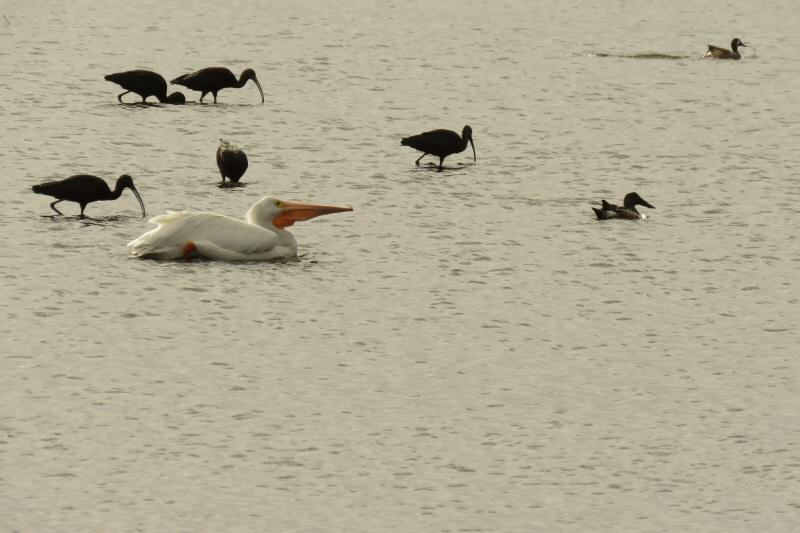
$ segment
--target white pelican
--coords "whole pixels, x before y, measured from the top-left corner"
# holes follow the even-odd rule
[[[127,244],[131,255],[144,258],[169,259],[190,258],[196,255],[212,259],[233,261],[238,260],[266,260],[296,257],[298,247],[294,236],[284,229],[298,221],[303,221],[322,215],[353,210],[351,207],[342,207],[286,202],[272,197],[264,197],[250,207],[243,220],[208,212],[171,211],[148,220],[159,226]]]

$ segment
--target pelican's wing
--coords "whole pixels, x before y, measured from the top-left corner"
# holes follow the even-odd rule
[[[275,248],[279,241],[278,235],[271,230],[250,224],[244,221],[217,214],[181,211],[183,212],[172,212],[152,218],[148,221],[159,226],[128,243],[129,252],[134,256],[173,259],[183,257],[185,247],[191,240],[201,255],[214,259],[232,260],[255,259],[261,258]]]

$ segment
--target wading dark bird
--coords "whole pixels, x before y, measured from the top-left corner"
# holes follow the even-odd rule
[[[158,74],[154,72],[146,70],[131,70],[129,71],[115,73],[105,76],[105,80],[113,82],[121,86],[126,91],[118,95],[118,101],[122,104],[122,96],[130,92],[138,94],[144,103],[149,96],[155,96],[161,103],[178,104],[185,104],[185,98],[183,94],[179,92],[175,92],[167,96],[167,84],[164,78]]]
[[[444,158],[452,154],[461,152],[465,150],[468,142],[472,146],[474,161],[476,161],[475,147],[472,138],[472,130],[470,126],[466,125],[463,129],[461,136],[451,130],[439,129],[430,131],[413,136],[401,139],[401,145],[409,146],[424,153],[414,162],[418,166],[421,159],[426,155],[431,154],[439,157],[440,160],[438,170],[442,171]]]
[[[738,38],[734,38],[731,42],[731,46],[732,50],[729,50],[708,44],[708,50],[704,56],[705,58],[726,59],[730,59],[737,60],[741,58],[738,48],[747,46]]]
[[[226,176],[233,183],[237,183],[248,168],[248,160],[245,152],[234,145],[220,138],[220,143],[216,155],[216,161],[224,184]]]
[[[639,213],[635,206],[640,205],[654,209],[656,208],[643,199],[635,192],[631,192],[626,195],[623,201],[623,207],[608,203],[606,200],[602,199],[602,206],[600,209],[592,207],[596,215],[599,220],[620,219],[640,219],[646,217]]]
[[[243,71],[238,81],[235,76],[229,69],[221,67],[209,67],[187,74],[182,75],[172,80],[171,83],[184,86],[190,89],[201,92],[200,103],[208,92],[212,92],[215,104],[217,101],[217,94],[221,89],[228,88],[240,88],[244,86],[248,80],[253,80],[261,94],[262,103],[264,103],[264,96],[263,91],[254,71],[249,68]]]
[[[65,200],[80,203],[81,211],[80,217],[84,218],[84,210],[87,204],[97,201],[118,199],[125,188],[129,188],[136,197],[141,207],[143,218],[146,214],[143,202],[136,188],[130,175],[124,174],[119,177],[113,192],[102,178],[91,175],[76,175],[62,180],[43,183],[32,187],[33,192],[48,195],[58,199],[49,205],[59,215],[63,214],[54,205]]]

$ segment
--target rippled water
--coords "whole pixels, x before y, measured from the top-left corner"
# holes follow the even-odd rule
[[[73,3],[11,0],[0,5],[1,115],[3,119],[0,255],[3,302],[0,398],[0,528],[6,531],[748,531],[793,531],[800,522],[798,402],[798,131],[798,10],[786,0],[761,5],[623,2],[291,2]],[[133,175],[150,214],[184,208],[240,215],[260,196],[353,206],[355,211],[296,224],[300,258],[280,263],[156,262],[127,258],[125,244],[150,228],[132,195],[87,207],[91,220],[79,220],[77,204],[61,203],[66,216],[57,218],[30,185],[79,173]],[[262,106],[255,86],[221,91],[218,105],[120,105],[104,74],[135,68],[155,69],[168,78],[212,64],[255,69],[267,95]],[[440,127],[458,130],[473,126],[478,162],[467,152],[447,158],[444,173],[413,164],[419,153],[398,144],[401,137]],[[596,222],[589,206],[635,190],[656,207],[645,222]],[[220,136],[245,148],[251,163],[240,188],[220,190],[213,156]],[[739,63],[700,60],[707,42],[726,46],[734,36],[750,44]]]

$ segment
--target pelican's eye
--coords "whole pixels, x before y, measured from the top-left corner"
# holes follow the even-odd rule
[[[285,202],[283,202],[279,200],[275,200],[275,206],[279,208],[282,208],[284,203]]]

